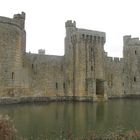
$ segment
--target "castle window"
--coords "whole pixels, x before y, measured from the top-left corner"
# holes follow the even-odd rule
[[[58,90],[58,84],[57,81],[55,85],[57,90]]]
[[[137,52],[135,49],[135,54],[136,56]]]
[[[136,82],[136,77],[134,77],[134,82]]]
[[[93,50],[93,48],[91,48],[91,53]]]
[[[100,41],[100,37],[98,35],[98,43]]]
[[[91,66],[91,71],[93,71],[93,66]]]
[[[12,72],[12,78],[11,76],[12,80],[16,77],[14,77],[14,72]]]
[[[124,82],[122,84],[124,87]]]
[[[65,89],[65,83],[63,83],[63,89]]]
[[[94,41],[96,41],[96,36],[94,36]]]
[[[32,70],[34,68],[34,64],[32,64]]]
[[[111,74],[111,86],[113,86],[113,74]]]
[[[84,34],[82,34],[83,40],[84,38]]]

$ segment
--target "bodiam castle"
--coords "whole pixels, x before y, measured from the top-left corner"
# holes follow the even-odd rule
[[[76,22],[69,20],[65,23],[66,32],[65,43],[65,52],[64,56],[49,55],[45,55],[45,50],[39,49],[38,54],[28,53],[26,51],[26,32],[24,27],[25,23],[25,13],[23,12],[20,14],[16,14],[11,18],[4,17],[0,17],[0,94],[1,98],[4,97],[46,97],[55,99],[60,98],[69,100],[73,99],[80,100],[88,100],[95,101],[99,99],[105,100],[109,98],[118,98],[136,96],[140,95],[140,42],[139,38],[131,38],[131,36],[123,36],[123,58],[112,57],[108,57],[106,52],[104,50],[104,45],[106,41],[106,36],[105,32],[101,32],[92,30],[82,29],[76,27]]]

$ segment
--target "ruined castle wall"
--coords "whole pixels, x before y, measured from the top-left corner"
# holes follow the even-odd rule
[[[30,54],[26,54],[28,61],[27,60],[28,69],[28,73],[31,78],[29,83],[32,91],[32,94],[35,96],[39,95],[40,96],[64,96],[65,94],[65,89],[66,87],[64,79],[64,56],[43,55],[41,54],[32,54],[28,53]]]
[[[124,82],[123,79],[124,81],[123,77],[124,79],[123,67],[124,59],[122,58],[116,58],[116,57],[114,58],[106,56],[105,57],[106,62],[105,65],[105,78],[107,82],[107,93],[108,97],[122,97],[124,93]]]

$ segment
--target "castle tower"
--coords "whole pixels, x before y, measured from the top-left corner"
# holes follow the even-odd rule
[[[79,96],[84,98],[88,96],[89,97],[97,98],[96,97],[97,94],[101,94],[104,98],[105,90],[105,86],[104,67],[104,53],[105,33],[103,32],[94,31],[83,29],[77,29],[77,32],[76,37],[77,41],[75,49],[76,54],[75,65],[76,66],[75,71],[75,80],[76,85],[75,90],[76,96]]]
[[[65,93],[66,92],[65,94],[68,96],[74,96],[75,92],[75,51],[76,37],[75,39],[71,37],[76,34],[76,22],[74,21],[68,20],[65,24],[66,30],[65,45],[65,77],[66,89]]]
[[[96,96],[96,94],[105,93],[104,83],[105,79],[104,74],[104,53],[105,33],[103,32],[93,31],[84,29],[76,28],[76,23],[71,21],[67,21],[66,24],[66,28],[65,49],[65,77],[67,88],[66,94],[70,96],[78,97],[83,98],[88,96],[91,97]]]
[[[25,42],[26,38],[26,34],[24,29],[25,13],[23,12],[20,14],[15,14],[13,18],[1,17],[0,18],[0,89],[2,90],[1,93],[8,94],[13,94],[13,90],[16,86],[18,88],[23,86],[22,73],[23,64],[23,60],[26,48]]]
[[[123,39],[123,46],[124,44],[123,48],[124,62],[124,67],[123,71],[124,75],[124,94],[139,94],[140,88],[140,58],[139,56],[140,52],[140,42],[139,38],[131,38],[131,36],[124,36]]]

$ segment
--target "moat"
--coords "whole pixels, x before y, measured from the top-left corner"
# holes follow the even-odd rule
[[[115,126],[120,126],[129,130],[130,129],[136,129],[140,130],[140,124],[137,122],[140,122],[140,114],[139,110],[140,104],[140,100],[139,100],[120,99],[122,100],[110,100],[106,102],[99,102],[95,103],[87,102],[57,102],[45,103],[31,104],[9,105],[1,105],[0,108],[0,114],[4,114],[2,115],[8,114],[10,117],[14,122],[15,126],[18,130],[19,134],[26,137],[26,138],[31,137],[31,136],[35,138],[39,135],[45,135],[54,137],[58,137],[58,131],[59,133],[63,130],[68,131],[72,131],[73,135],[77,136],[86,135],[90,132],[93,131],[102,131],[112,129],[116,129]]]

